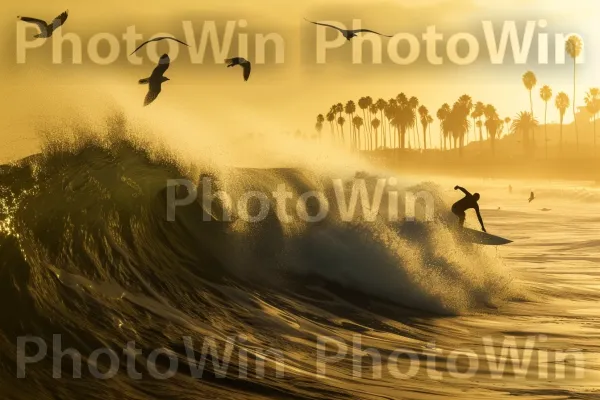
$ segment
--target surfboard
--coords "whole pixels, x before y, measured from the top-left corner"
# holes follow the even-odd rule
[[[489,234],[481,231],[477,231],[469,228],[463,228],[457,231],[461,238],[475,244],[486,245],[493,245],[495,246],[508,244],[513,242],[511,240],[494,235]]]

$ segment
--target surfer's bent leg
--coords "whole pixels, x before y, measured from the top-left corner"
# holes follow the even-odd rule
[[[465,212],[459,209],[456,204],[454,204],[451,209],[452,213],[456,215],[459,219],[459,226],[463,227],[465,220],[466,216]]]

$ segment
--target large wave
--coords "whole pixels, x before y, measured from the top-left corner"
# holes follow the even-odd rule
[[[233,386],[241,393],[303,397],[307,392],[304,373],[315,372],[308,355],[317,336],[327,334],[343,336],[357,330],[399,332],[393,321],[424,313],[448,315],[485,311],[517,296],[514,282],[494,253],[469,244],[458,243],[445,223],[447,205],[435,183],[402,186],[400,177],[394,187],[386,186],[380,212],[372,222],[362,215],[345,222],[338,204],[333,200],[327,217],[313,224],[298,218],[293,200],[292,221],[284,222],[276,213],[275,199],[269,197],[269,212],[260,222],[250,222],[233,206],[231,221],[223,221],[221,209],[206,221],[202,199],[177,208],[174,220],[169,220],[169,180],[188,179],[199,185],[201,176],[211,178],[217,188],[237,199],[252,191],[270,195],[283,183],[295,199],[309,191],[319,191],[328,199],[336,199],[336,176],[313,168],[251,169],[218,167],[185,162],[174,153],[130,136],[126,122],[118,119],[109,124],[109,135],[94,134],[92,128],[77,128],[75,140],[54,134],[47,136],[43,152],[0,169],[0,274],[0,292],[7,310],[0,318],[2,361],[8,373],[15,373],[16,337],[35,334],[52,344],[52,334],[62,334],[62,348],[94,349],[99,347],[122,348],[132,339],[145,349],[164,347],[185,358],[181,343],[182,336],[223,339],[243,332],[245,340],[237,345],[253,354],[266,347],[283,348],[287,367],[291,365],[297,380],[257,379],[217,379],[214,369],[201,381],[188,382],[183,373],[170,380],[169,394],[178,398],[201,394],[207,398],[219,398]],[[63,387],[51,384],[52,361],[51,357],[29,368],[37,383],[28,387],[8,386],[14,398],[28,398],[32,393],[50,395],[76,393],[78,385],[94,385],[90,398],[104,398],[108,394],[139,398],[149,391],[166,389],[128,380],[112,386],[109,381],[79,381]],[[389,200],[391,191],[431,193],[435,205],[434,221],[412,224],[402,221],[389,221]],[[330,382],[311,385],[310,394],[318,390],[324,398],[341,398],[347,395],[341,388],[330,392]],[[380,178],[390,182],[389,177],[370,171],[360,174],[372,196]],[[357,181],[346,177],[340,181],[348,198]],[[418,202],[416,218],[422,221],[428,211]],[[184,197],[190,194],[179,185],[174,192]],[[250,203],[251,214],[261,211]],[[405,205],[400,194],[400,210]]]

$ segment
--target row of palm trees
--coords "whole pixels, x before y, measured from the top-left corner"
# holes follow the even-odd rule
[[[327,113],[318,115],[315,127],[320,136],[326,121],[329,123],[331,133],[340,141],[346,142],[345,125],[349,121],[349,142],[355,149],[406,148],[426,149],[432,146],[431,129],[434,119],[425,105],[420,105],[417,98],[401,94],[386,101],[381,98],[375,101],[369,96],[360,98],[357,103],[351,100],[345,104],[339,103],[333,105]],[[524,154],[533,154],[536,147],[535,129],[540,125],[534,115],[533,90],[538,83],[534,72],[528,70],[521,79],[529,94],[530,111],[519,112],[513,121],[508,117],[502,119],[493,105],[473,101],[469,95],[460,96],[451,106],[447,103],[443,104],[435,114],[439,122],[440,136],[440,150],[458,149],[460,155],[471,131],[476,136],[478,130],[480,147],[486,139],[491,145],[492,153],[495,153],[495,143],[506,126],[506,133],[521,134]],[[584,98],[587,111],[594,117],[594,150],[596,147],[596,116],[600,110],[600,88],[591,88]],[[560,114],[560,148],[562,153],[563,143],[563,124],[565,113],[571,103],[568,94],[561,92],[556,95],[554,105]],[[576,61],[582,50],[582,42],[578,36],[570,36],[566,43],[566,51],[574,60],[574,99],[576,80]],[[544,104],[545,146],[546,158],[548,154],[547,121],[548,104],[552,98],[553,92],[547,84],[540,89],[540,96]],[[572,103],[573,109],[576,143],[579,151],[579,135],[577,126],[575,101]]]
[[[382,148],[413,148],[426,150],[432,147],[431,128],[435,120],[425,105],[420,105],[417,97],[408,97],[404,92],[387,101],[381,98],[375,101],[369,95],[358,100],[359,113],[354,100],[333,105],[327,113],[318,115],[315,127],[320,134],[323,129],[325,122],[329,123],[331,133],[339,140],[343,142],[349,141],[354,148],[370,150]],[[484,142],[483,127],[494,150],[495,141],[502,133],[504,125],[510,122],[510,118],[501,119],[495,107],[490,104],[486,105],[481,102],[473,103],[472,98],[465,94],[455,101],[452,107],[447,103],[442,105],[435,114],[440,124],[440,149],[458,149],[461,153],[472,127],[473,138],[476,134],[475,127],[479,129],[479,141]],[[347,139],[345,129],[346,121],[351,121]]]
[[[537,78],[533,71],[527,71],[522,78],[523,83],[525,87],[529,92],[530,106],[530,114],[528,117],[528,123],[529,127],[524,132],[524,140],[529,140],[529,132],[533,132],[531,138],[535,148],[535,136],[533,133],[538,124],[534,116],[532,91],[537,84]],[[596,128],[596,117],[600,109],[600,89],[596,88],[591,88],[585,95],[584,100],[586,110],[593,116],[593,132],[594,154],[596,154],[597,141]],[[583,47],[583,43],[578,36],[572,35],[567,39],[565,47],[567,53],[573,60],[573,99],[576,100],[576,73],[577,59],[581,54]],[[565,92],[561,92],[556,95],[554,105],[559,112],[560,120],[559,150],[563,152],[563,124],[566,111],[571,104],[569,97]],[[548,102],[552,99],[553,91],[548,85],[543,85],[540,90],[540,96],[544,104],[544,121],[545,157],[548,158],[547,117]],[[576,149],[579,153],[579,134],[576,108],[576,101],[572,101],[572,107],[576,144]]]

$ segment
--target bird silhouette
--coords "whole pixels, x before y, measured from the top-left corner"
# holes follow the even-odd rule
[[[341,32],[346,39],[349,40],[357,36],[357,33],[373,33],[381,36],[388,37],[393,37],[389,35],[385,35],[378,32],[367,29],[346,30],[335,26],[333,25],[311,21],[305,18],[306,21],[316,25],[319,25],[333,28]]]
[[[36,38],[47,38],[51,37],[54,31],[64,24],[68,17],[68,10],[57,16],[51,23],[47,23],[44,21],[36,18],[17,16],[20,20],[28,23],[32,23],[38,26],[41,32],[33,37]]]
[[[243,70],[243,77],[246,82],[249,78],[251,70],[251,65],[250,61],[240,57],[235,57],[230,59],[226,59],[225,62],[228,63],[227,68],[232,67],[238,65],[242,66]]]
[[[169,78],[165,77],[164,74],[169,67],[170,63],[170,59],[167,54],[163,54],[160,58],[158,66],[154,69],[150,77],[139,80],[139,84],[149,84],[149,89],[144,101],[144,106],[146,106],[153,102],[158,96],[161,91],[162,83],[169,80]]]
[[[533,201],[535,198],[535,197],[533,190],[530,194],[529,200],[528,198],[528,200],[530,204],[532,200]]]
[[[130,55],[134,54],[136,52],[141,48],[147,44],[151,42],[159,41],[164,40],[172,40],[189,47],[189,45],[188,44],[173,37],[157,37],[152,39],[151,39],[143,43],[134,50]]]

